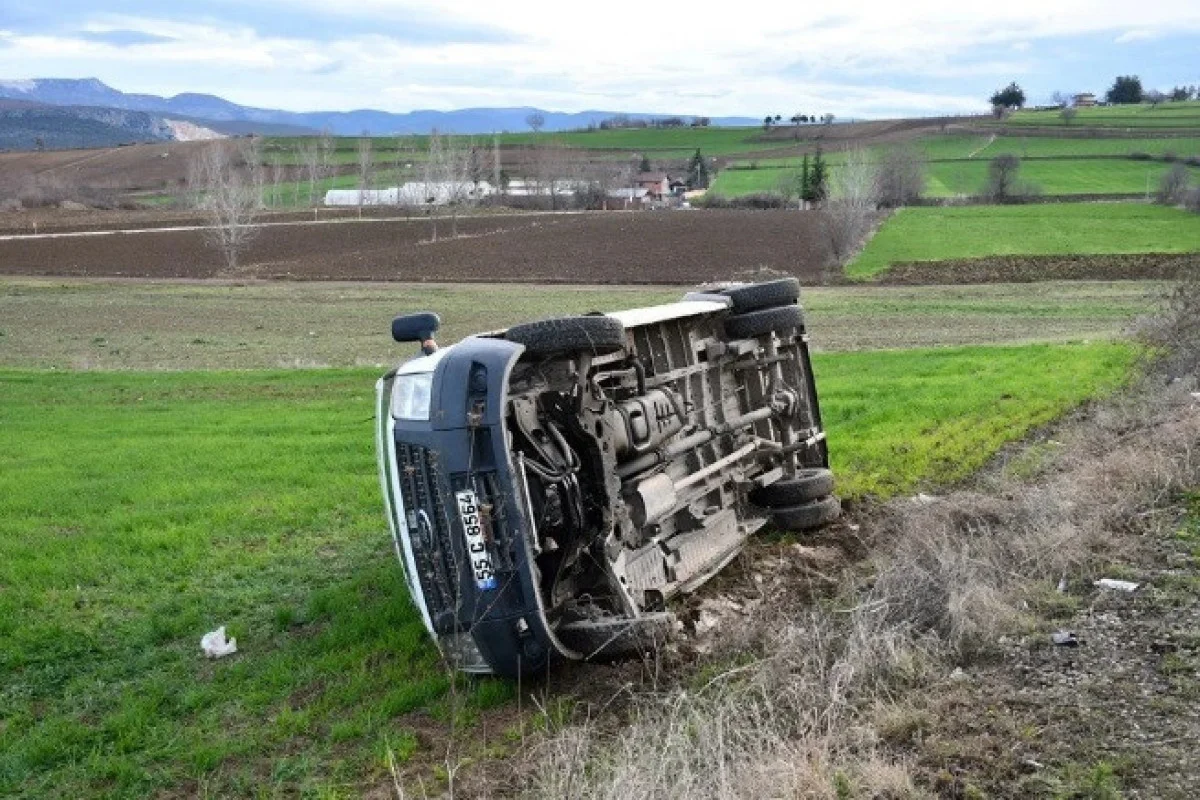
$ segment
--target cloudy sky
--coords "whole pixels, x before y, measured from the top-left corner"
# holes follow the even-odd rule
[[[564,112],[591,109],[719,115],[834,113],[843,118],[981,111],[990,92],[1014,79],[1024,86],[1031,102],[1043,102],[1055,91],[1103,91],[1117,74],[1139,74],[1148,88],[1200,82],[1200,2],[1193,0],[1122,1],[1008,0],[975,5],[967,0],[706,3],[620,0],[586,4],[549,0],[353,0],[190,0],[183,2],[124,0],[0,0],[0,79],[94,76],[123,91],[170,95],[187,91],[214,93],[243,104],[292,110],[411,109],[533,105]]]

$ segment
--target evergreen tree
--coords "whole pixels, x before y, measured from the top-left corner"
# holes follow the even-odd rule
[[[828,170],[819,147],[815,152],[810,177],[810,186],[811,200],[815,202],[823,201],[827,197],[828,181]]]
[[[1017,109],[1023,107],[1026,101],[1026,95],[1016,82],[1012,82],[1006,87],[994,93],[989,100],[994,107],[1012,109]]]
[[[710,182],[710,178],[708,168],[705,160],[698,148],[689,163],[687,184],[692,189],[707,188]]]
[[[639,165],[639,171],[644,173],[652,171],[651,163],[647,156],[643,155],[641,161]]]
[[[1113,104],[1135,104],[1143,102],[1143,88],[1139,77],[1135,75],[1121,76],[1116,78],[1113,85],[1106,93],[1106,100]]]
[[[811,177],[809,161],[807,153],[803,157],[801,172],[799,177],[800,195],[801,199],[807,201],[811,199]]]

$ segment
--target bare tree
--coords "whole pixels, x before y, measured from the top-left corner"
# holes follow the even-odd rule
[[[794,201],[798,203],[799,207],[803,207],[799,200],[800,196],[800,189],[798,177],[798,173],[792,170],[780,170],[780,173],[775,182],[775,189],[782,197],[786,206]]]
[[[619,179],[619,172],[615,165],[603,163],[591,163],[580,160],[576,160],[571,163],[572,169],[571,173],[572,189],[576,205],[582,209],[601,210],[606,208],[609,191]]]
[[[473,202],[478,181],[472,173],[473,167],[473,154],[477,151],[471,140],[458,136],[445,136],[441,150],[441,161],[439,175],[441,184],[439,188],[449,209],[451,218],[451,237],[458,237],[458,217],[463,207]]]
[[[438,187],[444,156],[442,139],[437,130],[433,128],[428,141],[428,149],[422,171],[422,177],[421,181],[423,201],[428,210],[431,227],[431,241],[436,242],[438,238],[437,216],[438,194]]]
[[[241,252],[257,232],[254,222],[262,206],[262,186],[255,183],[253,177],[238,169],[238,162],[249,163],[256,157],[250,140],[244,140],[242,145],[226,140],[213,142],[200,150],[189,164],[189,181],[195,193],[197,207],[208,219],[207,239],[210,245],[219,250],[229,271],[237,271]]]
[[[1070,93],[1061,91],[1054,91],[1051,96],[1052,103],[1060,108],[1065,108],[1072,104],[1072,96]]]
[[[849,152],[844,163],[832,172],[830,183],[830,198],[825,202],[823,222],[831,252],[838,266],[847,263],[868,231],[878,204],[879,168],[862,149]]]
[[[318,184],[328,181],[336,174],[336,142],[329,130],[324,130],[317,142],[318,166],[316,171]]]
[[[526,123],[535,134],[539,133],[545,124],[545,116],[540,112],[534,112],[529,114],[525,119]]]
[[[1188,194],[1190,175],[1186,166],[1180,162],[1175,162],[1162,176],[1155,197],[1157,203],[1174,206],[1183,203]]]
[[[408,137],[404,136],[397,136],[395,143],[395,147],[393,157],[393,166],[394,180],[397,188],[403,187],[406,181],[406,166],[409,162],[409,156]],[[397,203],[401,202],[400,199],[400,193],[398,191],[397,196]]]
[[[364,132],[363,136],[359,138],[357,148],[358,184],[358,213],[360,218],[366,194],[372,187],[374,179],[374,157],[371,138]]]
[[[1193,188],[1188,191],[1183,199],[1183,204],[1186,209],[1195,213],[1200,213],[1200,188]]]
[[[495,191],[500,191],[502,180],[501,176],[502,168],[501,155],[499,137],[493,134],[492,147],[492,181]]]
[[[321,177],[321,153],[319,143],[309,140],[300,146],[298,155],[308,187],[307,205],[312,206],[314,202],[317,184]]]
[[[1078,114],[1078,109],[1070,105],[1061,107],[1059,114],[1065,125],[1069,126]]]
[[[330,131],[326,130],[322,132],[317,143],[319,152],[323,178],[330,177],[333,170],[336,151],[336,143]]]
[[[570,155],[563,145],[552,145],[539,150],[539,182],[546,187],[549,196],[551,209],[558,210],[561,203],[563,194],[571,191],[567,174],[569,170]]]
[[[239,141],[233,150],[234,154],[234,168],[240,170],[246,186],[257,192],[260,208],[264,203],[266,180],[266,169],[263,156],[262,138],[257,136],[253,136]]]
[[[926,178],[926,162],[922,153],[917,149],[909,145],[900,145],[884,151],[877,167],[876,180],[877,197],[880,204],[886,207],[897,207],[912,203],[920,197],[925,188]]]
[[[987,182],[984,192],[985,196],[996,202],[1003,202],[1010,201],[1016,193],[1018,172],[1020,167],[1020,160],[1017,156],[1009,154],[1002,154],[993,158],[989,164]]]
[[[281,155],[273,158],[270,164],[271,200],[270,205],[281,208],[284,204],[282,188],[284,177],[286,173],[286,169]]]

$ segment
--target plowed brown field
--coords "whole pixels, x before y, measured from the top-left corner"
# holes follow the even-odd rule
[[[748,276],[766,269],[796,275],[806,283],[818,283],[828,258],[820,219],[815,213],[790,211],[694,211],[686,212],[593,213],[470,218],[459,220],[457,237],[450,237],[450,219],[438,220],[436,242],[430,221],[368,221],[264,226],[242,256],[237,274],[228,274],[217,251],[207,245],[203,230],[149,231],[82,236],[57,236],[0,240],[0,274],[190,278],[233,277],[314,280],[380,280],[462,282],[601,283],[683,284]]]

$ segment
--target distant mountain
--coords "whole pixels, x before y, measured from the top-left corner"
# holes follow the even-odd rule
[[[470,134],[527,130],[526,117],[535,112],[544,115],[546,131],[582,128],[614,116],[617,112],[594,110],[572,113],[551,112],[530,107],[504,108],[474,108],[449,111],[420,110],[399,114],[369,109],[344,112],[292,112],[243,106],[213,95],[186,93],[167,98],[144,94],[125,94],[94,78],[80,79],[39,78],[27,80],[0,80],[0,97],[54,105],[103,106],[189,119],[221,131],[221,123],[238,123],[238,132],[281,133],[278,129],[268,131],[268,126],[285,126],[294,133],[328,130],[341,135],[426,133],[435,128],[448,132]],[[713,125],[754,125],[758,120],[739,117],[720,117],[710,120]],[[637,113],[624,115],[634,119],[674,116],[691,117],[687,115]]]
[[[55,106],[16,101],[0,100],[0,149],[11,150],[56,149],[115,146],[125,143],[163,141],[176,138],[172,127],[160,117],[144,112],[98,107]]]

